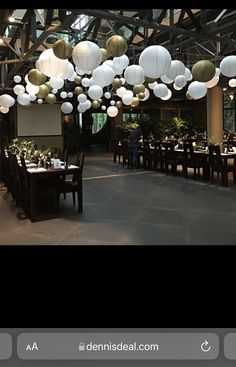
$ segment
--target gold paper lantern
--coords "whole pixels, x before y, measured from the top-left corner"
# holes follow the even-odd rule
[[[82,80],[82,79],[80,76],[76,76],[74,80],[74,81],[76,84],[80,84]]]
[[[186,94],[186,98],[189,100],[193,100],[193,99],[188,93],[187,91]]]
[[[119,57],[123,55],[127,50],[128,48],[126,40],[121,36],[119,35],[115,35],[111,37],[110,37],[107,42],[106,44],[106,48],[109,54],[114,57]]]
[[[121,87],[122,83],[121,79],[117,78],[115,78],[114,80],[113,78],[112,85],[114,88],[118,88]]]
[[[142,93],[138,93],[138,97],[141,101],[142,100],[145,98],[145,93],[141,92]]]
[[[44,98],[49,94],[49,90],[45,84],[39,86],[39,92],[35,95],[39,98]]]
[[[71,57],[73,50],[73,48],[69,42],[63,39],[59,39],[61,40],[57,40],[53,45],[53,51],[56,57],[60,58],[61,59],[67,59]]]
[[[121,108],[123,105],[121,101],[116,101],[116,104],[115,104],[117,108]]]
[[[109,55],[110,56],[108,52],[105,48],[100,48],[100,49],[102,53],[102,62],[103,62],[108,59]]]
[[[156,80],[156,78],[152,78],[145,76],[145,82],[150,83],[154,83]]]
[[[47,87],[49,91],[50,92],[51,92],[53,88],[50,83],[51,82],[46,82],[45,84]]]
[[[100,103],[102,103],[102,99],[100,97],[97,101]]]
[[[215,75],[215,68],[214,64],[210,61],[206,60],[201,60],[194,64],[191,71],[194,79],[197,81],[202,82],[207,82],[212,79]]]
[[[56,96],[54,94],[50,93],[49,93],[45,99],[47,103],[52,104],[54,104],[56,101]]]
[[[145,89],[145,86],[142,84],[137,84],[139,85],[135,85],[133,88],[134,95],[135,94],[144,93]]]
[[[137,107],[138,106],[140,102],[138,98],[137,97],[133,97],[133,100],[131,104],[131,107]]]
[[[39,86],[46,82],[46,77],[43,73],[36,69],[31,69],[28,74],[28,78],[29,82],[33,84],[34,85]]]
[[[82,93],[83,93],[83,88],[78,86],[74,89],[74,93],[76,93],[78,95]]]
[[[92,106],[95,110],[96,109],[100,107],[100,103],[96,100],[92,101]]]
[[[25,105],[17,104],[21,106],[20,107],[24,109],[27,109],[31,108],[32,104],[30,103]]]

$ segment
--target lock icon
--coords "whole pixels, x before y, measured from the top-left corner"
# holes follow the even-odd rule
[[[79,351],[85,351],[85,346],[83,342],[80,342],[79,345]]]

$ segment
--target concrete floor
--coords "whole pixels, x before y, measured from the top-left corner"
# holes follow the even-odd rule
[[[228,188],[221,187],[219,183],[215,185],[202,181],[195,181],[189,178],[168,176],[156,172],[145,170],[134,171],[123,168],[121,164],[114,164],[112,154],[102,152],[98,153],[92,152],[86,154],[83,177],[84,193],[84,214],[77,215],[76,207],[72,207],[72,194],[67,194],[66,201],[61,195],[60,204],[60,211],[53,217],[32,223],[28,219],[20,220],[16,217],[19,210],[15,206],[10,196],[2,186],[0,193],[0,244],[14,245],[16,244],[29,245],[78,245],[82,244],[89,245],[222,245],[236,245],[236,186],[232,186],[232,180]]]

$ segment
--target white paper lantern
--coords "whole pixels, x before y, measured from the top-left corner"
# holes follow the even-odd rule
[[[144,92],[145,96],[141,101],[145,101],[146,100],[150,97],[150,93],[148,89],[146,87]]]
[[[220,70],[222,74],[229,77],[233,77],[236,76],[236,55],[230,55],[232,56],[228,56],[223,59],[220,64]]]
[[[133,97],[134,95],[132,90],[126,90],[125,94],[128,95],[129,95]]]
[[[72,98],[73,97],[73,93],[72,92],[68,92],[68,98]]]
[[[184,75],[187,80],[187,81],[191,81],[193,77],[191,72],[189,68],[185,67],[185,71]]]
[[[9,108],[7,107],[8,108],[1,106],[0,108],[0,112],[4,113],[5,114],[9,112]]]
[[[118,68],[120,67],[114,65],[113,60],[107,60],[101,65],[106,65],[110,66],[113,70],[114,71],[114,75],[121,75],[123,73],[123,69],[122,68]]]
[[[24,93],[25,93],[25,87],[23,85],[19,84],[18,84],[14,86],[13,90],[16,95],[20,95]]]
[[[141,66],[137,65],[130,65],[125,69],[124,76],[128,84],[133,85],[141,84],[145,81],[145,77],[143,68]]]
[[[43,104],[43,100],[42,99],[38,99],[37,102],[39,104]]]
[[[172,95],[172,91],[168,88],[168,92],[166,96],[165,97],[161,97],[162,100],[169,100],[170,99]]]
[[[29,94],[25,93],[21,94],[23,95],[18,95],[17,98],[18,103],[22,105],[26,105],[30,103],[30,98]]]
[[[129,105],[131,104],[133,100],[133,96],[131,94],[127,93],[122,96],[122,101],[125,105]]]
[[[236,79],[232,78],[233,79],[230,79],[228,83],[230,87],[236,87]]]
[[[85,74],[87,74],[87,70],[83,70],[76,67],[78,66],[75,67],[76,73],[80,76],[81,76]]]
[[[117,116],[118,112],[118,111],[117,107],[113,106],[109,106],[111,107],[108,107],[107,112],[108,116],[113,117]]]
[[[102,110],[106,110],[106,106],[104,105],[102,105],[101,108]]]
[[[15,83],[20,83],[22,79],[19,75],[15,75],[14,78],[13,78]]]
[[[32,83],[28,82],[26,86],[26,91],[30,94],[34,95],[38,93],[39,91],[39,86],[33,85]],[[23,94],[22,92],[21,94]]]
[[[215,77],[214,77],[209,81],[205,83],[207,87],[207,88],[211,88],[215,86],[216,86],[219,81],[219,76]]]
[[[24,78],[25,82],[28,83],[29,83],[28,76],[28,74],[26,74]]]
[[[69,78],[67,79],[72,82],[74,81],[76,76],[77,76],[77,73],[74,71],[72,76]]]
[[[87,98],[88,97],[84,94],[82,92],[79,96],[78,94],[77,100],[81,103],[82,103],[86,102]]]
[[[215,77],[220,76],[221,73],[220,68],[216,68],[215,71],[216,69],[215,76]]]
[[[90,79],[85,77],[86,78],[83,78],[81,83],[84,87],[88,87],[90,84]]]
[[[160,78],[162,82],[166,84],[170,84],[174,82],[174,80],[170,79],[165,75],[164,75]]]
[[[89,97],[94,100],[96,100],[102,97],[103,95],[103,90],[101,86],[99,85],[94,85],[90,87],[89,86],[88,93]]]
[[[90,78],[89,79],[89,87],[93,85],[97,85],[93,79],[92,77]]]
[[[183,89],[181,88],[183,87],[178,87],[174,82],[173,84],[173,88],[178,91]]]
[[[56,94],[57,94],[58,90],[57,88],[53,88],[51,92],[51,93]]]
[[[191,83],[190,84],[188,88],[188,91],[187,91],[190,96],[194,99],[199,99],[205,96],[207,92],[207,88],[206,83],[195,81]]]
[[[156,85],[153,91],[155,96],[161,98],[161,97],[165,97],[168,93],[168,89],[166,85],[162,83],[161,83],[157,85]]]
[[[90,41],[81,41],[75,46],[73,50],[72,57],[74,63],[78,69],[84,70],[88,70],[92,71],[93,70],[100,65],[100,64],[102,60],[102,52],[98,45]]]
[[[148,47],[144,49],[140,55],[139,60],[139,65],[143,68],[145,75],[151,78],[158,78],[166,74],[168,71],[170,67],[171,61],[171,56],[168,50],[162,46],[154,45]]]
[[[148,83],[148,87],[151,89],[154,89],[155,87],[158,83],[156,81],[152,83]]]
[[[74,70],[74,67],[72,63],[68,61],[67,67],[63,75],[61,75],[62,80],[63,79],[66,79],[71,80],[69,79],[74,77],[74,73],[76,74]]]
[[[80,103],[77,107],[78,112],[84,113],[86,110],[86,105],[85,107],[84,103]]]
[[[63,79],[68,79],[73,77],[75,71],[74,69],[74,65],[70,62],[67,60],[68,62],[65,72],[59,77]]]
[[[85,102],[86,109],[90,109],[92,104],[91,103],[91,102],[88,98]]]
[[[4,94],[0,96],[0,105],[5,108],[9,108],[13,106],[15,103],[15,99],[9,95],[8,94]]]
[[[182,61],[178,60],[174,60],[172,61],[171,62],[170,68],[169,70],[166,74],[167,77],[172,80],[176,80],[174,79],[179,75],[184,75],[185,73],[185,66]]]
[[[60,93],[60,97],[63,99],[67,98],[67,92],[63,91]]]
[[[114,57],[113,59],[113,63],[116,68],[124,70],[129,64],[129,58],[125,54],[119,57]]]
[[[35,68],[40,71],[42,71],[40,69],[40,65],[39,60],[38,58],[35,64]]]
[[[110,99],[111,97],[111,93],[109,92],[105,92],[104,95],[106,99]]]
[[[62,75],[66,73],[68,66],[68,61],[66,58],[65,60],[57,58],[54,53],[52,49],[48,49],[44,51],[43,51],[40,56],[38,60],[38,62],[39,70],[43,72],[46,76],[51,77],[62,77]]]
[[[62,78],[56,77],[51,77],[49,80],[49,82],[53,88],[57,89],[61,89],[64,85],[64,80]]]
[[[111,66],[102,64],[102,65],[98,67],[94,70],[92,75],[93,79],[94,82],[102,87],[110,85],[114,79],[115,73],[112,67]]]
[[[187,82],[187,80],[185,76],[183,75],[178,75],[175,79],[175,85],[180,88],[182,88],[186,86]]]
[[[65,102],[63,103],[62,103],[61,107],[61,111],[65,114],[70,114],[73,110],[73,105],[69,102]]]
[[[124,85],[126,81],[125,78],[121,77],[120,79],[122,83],[122,85]]]
[[[30,93],[30,101],[35,101],[37,99],[36,95],[31,95]]]
[[[111,100],[110,103],[111,106],[114,106],[115,105],[115,101],[113,100]]]
[[[117,89],[116,92],[119,97],[122,97],[127,91],[128,90],[124,87],[121,87]]]

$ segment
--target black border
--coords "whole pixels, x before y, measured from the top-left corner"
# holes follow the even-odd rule
[[[0,246],[1,312],[0,327],[45,327],[70,327],[99,328],[110,327],[123,328],[127,327],[198,328],[236,328],[235,307],[235,272],[236,246],[87,246],[45,246]]]

